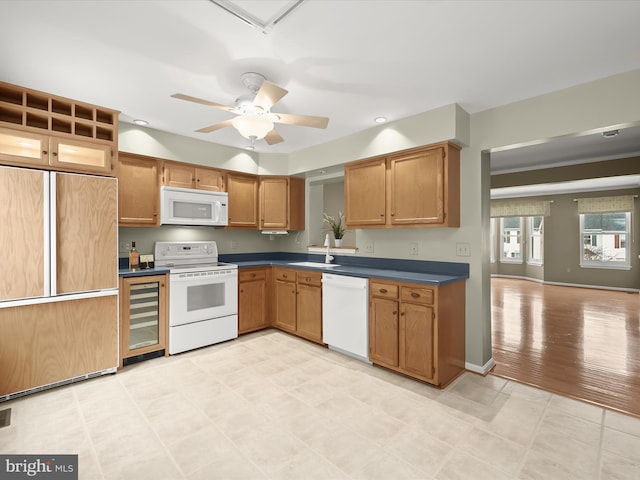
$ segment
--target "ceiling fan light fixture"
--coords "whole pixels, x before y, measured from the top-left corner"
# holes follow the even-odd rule
[[[374,122],[379,124],[386,123],[387,119],[386,117],[381,116],[374,118]]]
[[[606,131],[601,134],[604,138],[613,138],[619,135],[619,130],[612,130],[610,131]]]
[[[231,122],[234,128],[236,128],[242,136],[248,139],[262,139],[273,129],[274,125],[269,119],[264,116],[255,114],[246,114],[234,118]]]

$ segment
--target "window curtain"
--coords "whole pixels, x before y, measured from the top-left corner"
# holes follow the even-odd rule
[[[578,203],[578,214],[608,213],[631,212],[633,209],[633,205],[634,195],[625,195],[623,196],[609,196],[605,197],[583,198],[575,199]]]
[[[511,200],[497,200],[491,202],[491,217],[510,217],[533,216],[550,216],[550,209],[551,201],[525,201],[521,200],[517,201]]]

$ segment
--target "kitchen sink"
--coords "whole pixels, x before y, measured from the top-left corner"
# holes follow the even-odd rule
[[[292,262],[288,264],[294,266],[305,266],[310,267],[321,268],[336,267],[341,265],[329,263],[313,262]]]

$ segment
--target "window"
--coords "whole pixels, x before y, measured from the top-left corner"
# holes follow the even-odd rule
[[[534,216],[532,217],[528,217],[528,235],[529,239],[527,263],[533,265],[542,265],[543,247],[543,230],[544,216]]]
[[[501,241],[501,262],[508,263],[522,263],[521,251],[522,241],[522,217],[504,217],[500,219]]]
[[[630,251],[629,247],[630,229],[630,212],[621,212],[619,213],[590,213],[580,214],[580,228],[581,254],[580,265],[584,267],[607,268],[630,268]]]

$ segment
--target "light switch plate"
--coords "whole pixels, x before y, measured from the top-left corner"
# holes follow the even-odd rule
[[[467,257],[471,256],[470,255],[470,244],[468,243],[456,243],[456,256]]]
[[[419,251],[419,247],[417,242],[410,242],[410,244],[409,251],[410,255],[418,255]]]

